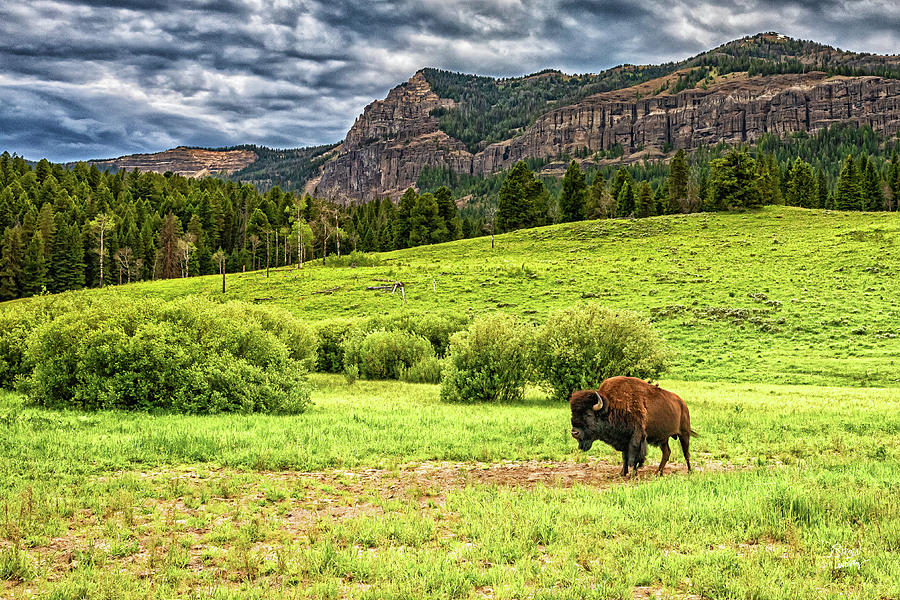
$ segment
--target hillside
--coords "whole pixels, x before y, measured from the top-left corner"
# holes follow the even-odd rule
[[[625,65],[594,75],[573,76],[549,70],[521,78],[499,79],[424,69],[364,110],[332,157],[306,188],[350,201],[368,200],[383,195],[395,196],[414,183],[424,168],[440,168],[467,175],[490,175],[522,159],[545,159],[563,156],[587,156],[621,147],[624,162],[663,157],[676,148],[692,149],[708,144],[750,142],[767,133],[815,132],[834,123],[868,125],[890,137],[900,129],[900,57],[852,53],[771,33],[738,40],[681,62],[654,66]]]
[[[604,220],[524,230],[496,237],[494,251],[487,237],[376,255],[379,266],[351,268],[309,264],[302,270],[282,268],[266,279],[264,272],[228,275],[226,297],[282,306],[311,321],[390,313],[452,310],[472,315],[502,309],[539,322],[552,310],[579,302],[598,302],[610,307],[631,309],[651,318],[677,354],[668,376],[687,380],[900,386],[900,372],[893,363],[900,352],[900,277],[900,215],[852,213],[772,207],[748,213],[680,215],[637,220]],[[172,297],[193,294],[221,297],[221,277],[213,276],[127,285],[84,293]],[[398,280],[406,282],[406,304],[399,296],[364,289],[380,280]]]

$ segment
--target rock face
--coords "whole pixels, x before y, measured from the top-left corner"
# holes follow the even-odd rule
[[[228,150],[220,151],[181,147],[158,153],[130,155],[108,160],[90,162],[100,168],[115,167],[119,169],[131,170],[136,168],[141,171],[151,171],[159,173],[171,172],[180,175],[190,177],[201,177],[213,174],[226,175],[244,168],[257,160],[257,154],[249,150]]]
[[[370,103],[351,128],[344,141],[336,150],[337,157],[323,165],[321,176],[308,181],[306,191],[320,196],[348,200],[366,200],[387,195],[397,195],[415,182],[424,166],[468,165],[472,159],[463,144],[438,129],[438,118],[432,115],[432,111],[454,107],[453,100],[440,98],[434,93],[420,70],[408,81],[392,89],[386,99]]]
[[[637,94],[643,90],[659,89],[656,82],[587,97],[577,103],[548,112],[514,138],[490,145],[476,154],[467,152],[463,143],[441,131],[433,110],[452,107],[454,101],[437,97],[420,71],[405,83],[392,90],[384,100],[371,103],[349,131],[335,158],[324,165],[320,177],[307,184],[308,192],[318,188],[318,195],[353,202],[389,195],[395,198],[416,181],[424,166],[444,167],[460,173],[487,175],[528,157],[552,157],[586,148],[590,151],[606,150],[619,143],[629,153],[644,149],[682,148],[690,150],[702,144],[750,142],[765,133],[813,132],[836,122],[869,125],[889,136],[900,131],[900,81],[871,76],[852,77],[830,76],[817,72],[749,78],[737,73],[705,89],[690,89],[677,93]]]

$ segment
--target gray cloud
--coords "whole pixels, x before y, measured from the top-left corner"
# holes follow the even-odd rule
[[[576,0],[503,0],[476,2],[449,0],[354,1],[348,0],[178,0],[41,0],[0,5],[0,147],[32,158],[45,157],[60,161],[161,150],[179,144],[218,146],[246,143],[291,147],[339,141],[365,105],[425,66],[498,76],[521,75],[549,67],[577,73],[594,72],[626,62],[643,64],[678,60],[741,36],[772,30],[853,50],[883,53],[896,52],[900,38],[900,6],[892,0],[841,1],[709,0],[613,0],[588,2]]]

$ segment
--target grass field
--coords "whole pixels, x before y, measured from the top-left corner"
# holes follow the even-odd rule
[[[664,477],[653,476],[656,448],[636,480],[621,480],[617,454],[602,444],[583,454],[569,435],[568,407],[531,388],[521,404],[476,406],[441,404],[437,386],[385,381],[347,382],[342,376],[312,375],[314,408],[298,416],[235,415],[195,416],[114,412],[53,411],[29,407],[17,393],[0,391],[0,598],[104,598],[900,598],[900,372],[900,216],[774,209],[750,213],[582,223],[500,235],[492,253],[489,238],[383,254],[377,267],[318,267],[228,276],[228,297],[281,305],[310,320],[440,308],[472,313],[505,310],[539,322],[550,310],[583,301],[636,310],[651,318],[678,356],[663,385],[686,399],[699,438],[692,439],[692,475],[675,447]],[[148,283],[83,293],[172,296],[221,294],[219,277]],[[378,278],[406,281],[408,299],[364,290]]]
[[[282,306],[309,320],[437,309],[476,314],[501,309],[539,322],[549,311],[582,301],[635,310],[650,318],[677,354],[670,377],[699,381],[744,381],[830,385],[900,385],[900,213],[851,213],[772,207],[750,213],[700,214],[633,220],[594,221],[519,231],[497,237],[492,251],[489,237],[381,254],[379,267],[325,268],[311,262],[300,271],[288,268],[277,271],[228,275],[226,297]],[[213,276],[108,288],[105,293],[173,298],[190,293],[221,298],[221,278]],[[364,289],[382,279],[405,281],[407,299]],[[333,293],[314,293],[337,288]]]
[[[900,419],[897,390],[682,382],[662,382],[688,399],[701,437],[693,440],[695,474],[687,475],[679,452],[664,478],[655,478],[647,468],[636,481],[622,483],[613,451],[603,445],[584,455],[569,437],[566,406],[547,402],[536,392],[518,406],[471,407],[440,404],[436,386],[381,382],[346,383],[338,376],[314,376],[316,409],[297,417],[241,416],[195,417],[109,413],[54,412],[23,407],[11,393],[0,401],[3,462],[0,571],[7,580],[3,597],[24,598],[37,589],[58,598],[211,596],[216,597],[573,597],[630,598],[645,591],[671,597],[845,597],[895,598],[900,592]]]

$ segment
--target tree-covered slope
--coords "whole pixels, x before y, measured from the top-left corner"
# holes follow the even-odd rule
[[[230,149],[249,149],[257,155],[257,159],[246,167],[231,174],[228,178],[234,181],[251,183],[264,191],[276,186],[284,190],[302,190],[306,182],[316,174],[324,161],[328,159],[330,151],[334,149],[337,144],[323,145],[289,149],[275,149],[253,145],[238,146]]]

